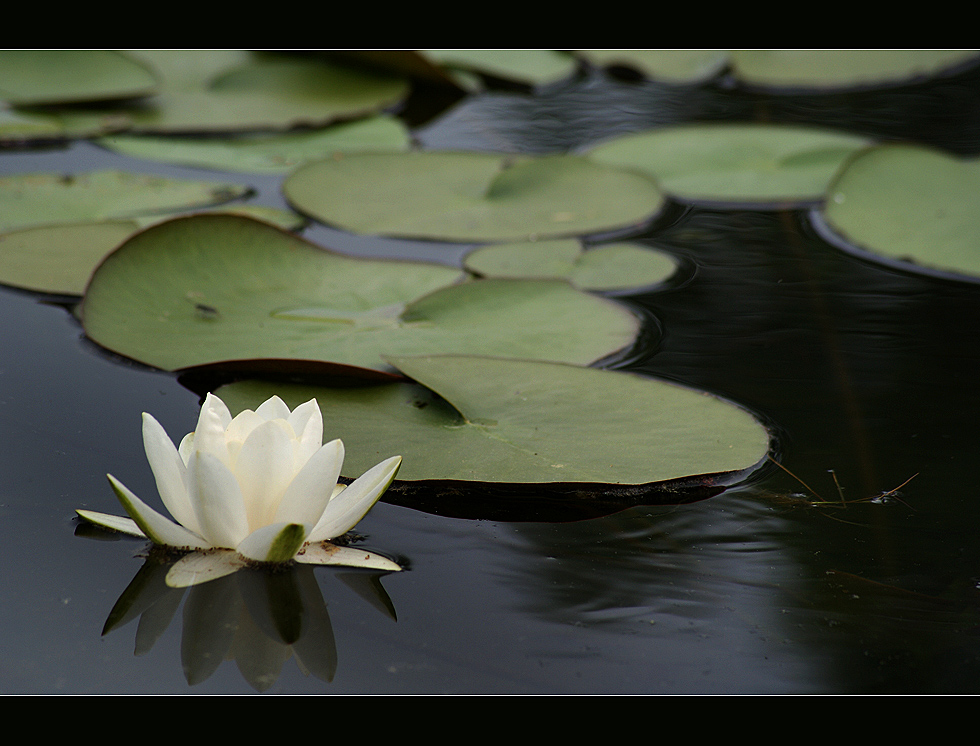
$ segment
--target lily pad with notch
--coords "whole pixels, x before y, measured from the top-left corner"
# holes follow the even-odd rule
[[[732,208],[749,207],[775,209],[812,204],[821,201],[830,181],[849,156],[871,143],[867,138],[818,128],[786,125],[726,124],[711,123],[670,127],[618,137],[595,146],[587,154],[590,159],[613,166],[635,169],[655,179],[665,193],[682,202]]]
[[[579,291],[560,281],[487,280],[459,282],[465,275],[460,270],[433,263],[360,259],[334,253],[264,223],[232,215],[198,215],[160,223],[128,239],[97,268],[87,288],[80,312],[87,335],[102,347],[152,366],[172,370],[228,360],[271,358],[315,360],[386,370],[382,355],[459,353],[522,357],[588,364],[631,345],[639,330],[639,319],[623,305]]]
[[[765,460],[769,445],[769,432],[746,410],[700,391],[630,373],[543,362],[453,355],[389,358],[392,365],[416,382],[337,389],[245,381],[220,388],[217,392],[234,412],[249,407],[275,392],[292,406],[316,397],[326,420],[336,423],[331,433],[345,442],[348,455],[343,476],[355,477],[382,453],[401,453],[403,465],[385,500],[414,506],[420,501],[436,510],[456,515],[501,516],[492,503],[504,502],[508,514],[538,515],[535,505],[568,506],[577,502],[607,511],[633,504],[681,503],[708,497],[745,478]]]
[[[465,242],[489,242],[583,235],[635,226],[651,219],[660,211],[665,201],[656,185],[644,176],[568,155],[535,157],[456,152],[414,152],[391,154],[359,154],[308,164],[288,177],[282,190],[296,209],[320,221],[354,233]]]

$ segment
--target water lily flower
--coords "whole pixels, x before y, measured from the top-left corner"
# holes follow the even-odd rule
[[[352,547],[338,546],[329,541],[351,530],[392,483],[402,459],[396,455],[371,468],[346,488],[337,484],[344,457],[344,444],[338,439],[322,445],[323,418],[315,398],[291,411],[279,397],[273,396],[254,411],[246,410],[233,418],[223,400],[209,393],[202,407],[197,427],[176,448],[161,425],[150,414],[143,413],[143,444],[162,500],[176,523],[150,507],[110,474],[107,478],[130,519],[80,509],[76,512],[85,520],[107,528],[150,539],[153,543],[191,552],[174,565],[166,579],[170,586],[192,585],[226,575],[248,564],[290,562],[351,565],[390,571],[401,570],[397,564],[381,556]]]

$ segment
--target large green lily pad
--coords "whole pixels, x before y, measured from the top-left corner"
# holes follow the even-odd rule
[[[592,50],[577,50],[578,54],[597,66],[619,66],[631,68],[654,80],[675,84],[689,84],[707,81],[718,75],[728,64],[728,50],[668,49],[647,49],[643,50],[615,49],[594,49]]]
[[[74,50],[42,49],[12,50],[0,50],[0,99],[17,106],[64,104],[102,101],[149,95],[156,91],[158,81],[150,69],[123,54],[114,51],[83,49]]]
[[[725,124],[700,124],[665,128],[616,138],[599,145],[588,153],[589,158],[597,162],[625,168],[633,168],[654,178],[665,192],[681,201],[716,205],[772,207],[811,203],[822,198],[831,179],[849,156],[870,143],[866,138],[822,129],[783,125]]]
[[[258,54],[227,50],[158,50],[133,53],[161,71],[162,91],[147,106],[133,114],[135,129],[142,132],[172,133],[287,129],[296,126],[323,126],[333,121],[374,114],[400,101],[408,93],[408,84],[403,78],[334,64],[315,58]]]
[[[585,249],[577,239],[555,239],[542,241],[490,245],[476,249],[466,256],[464,265],[467,270],[484,277],[543,278],[547,277],[565,279],[577,287],[588,290],[618,290],[648,286],[663,282],[678,268],[675,260],[667,254],[628,242],[609,243]]]
[[[466,71],[485,74],[530,85],[543,85],[564,79],[573,74],[577,66],[575,59],[568,54],[560,51],[533,49],[431,49],[419,51],[422,56],[451,69],[455,68]]]
[[[92,273],[105,257],[125,240],[139,230],[167,218],[153,217],[143,217],[130,220],[110,220],[31,227],[0,234],[0,283],[37,292],[62,295],[82,295]],[[245,204],[215,208],[220,211],[251,216],[287,230],[298,230],[305,221],[294,213],[265,206]]]
[[[203,182],[105,170],[71,175],[45,174],[19,174],[0,178],[0,232],[35,226],[72,223],[105,219],[123,219],[164,213],[227,202],[242,197],[250,191],[246,186],[225,183]]]
[[[737,50],[730,53],[735,78],[750,85],[774,90],[783,89],[829,90],[894,85],[932,77],[978,60],[978,50],[881,49],[877,50],[843,49],[832,50]]]
[[[253,407],[275,392],[292,406],[316,397],[329,427],[327,437],[340,437],[346,445],[344,476],[355,477],[386,456],[403,455],[399,482],[443,480],[521,484],[588,483],[594,485],[641,485],[715,474],[719,482],[734,481],[765,458],[769,442],[768,432],[749,413],[725,401],[673,384],[628,373],[533,361],[492,359],[466,356],[394,357],[390,362],[418,383],[339,389],[296,387],[265,382],[240,382],[220,388],[217,393],[234,411]]]
[[[665,201],[654,183],[642,176],[573,156],[530,157],[448,152],[416,152],[399,154],[359,154],[310,164],[299,169],[284,183],[284,193],[295,208],[323,222],[358,233],[457,241],[503,241],[588,234],[641,223],[657,213]]]
[[[167,221],[134,236],[108,257],[93,274],[80,311],[88,337],[108,349],[156,367],[173,370],[225,360],[257,358],[288,358],[324,361],[384,370],[383,355],[456,353],[535,358],[587,364],[631,344],[638,330],[638,319],[619,304],[586,294],[558,281],[487,280],[453,285],[462,276],[459,270],[436,264],[358,259],[335,254],[263,223],[233,216],[203,215]]]
[[[114,151],[138,158],[231,171],[285,174],[307,162],[321,159],[332,154],[371,151],[403,151],[408,149],[409,137],[406,127],[393,116],[381,115],[362,120],[335,125],[324,129],[307,132],[232,138],[228,139],[118,135],[102,138],[98,144]]]
[[[886,145],[865,150],[851,161],[831,186],[822,214],[829,227],[851,245],[868,250],[883,261],[896,262],[911,270],[938,270],[980,279],[980,159],[961,159],[923,147],[907,145]]]

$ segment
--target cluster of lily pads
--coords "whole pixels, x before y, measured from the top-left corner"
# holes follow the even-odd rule
[[[357,72],[316,56],[270,56],[244,52],[97,54],[88,63],[110,69],[115,89],[71,95],[74,84],[51,91],[25,73],[18,53],[0,53],[0,97],[9,103],[0,131],[5,140],[85,131],[95,118],[104,125],[98,143],[129,155],[234,171],[287,173],[282,193],[300,215],[352,233],[479,245],[460,268],[426,262],[356,259],[308,242],[292,232],[301,218],[231,214],[227,205],[248,195],[243,185],[194,183],[112,173],[13,176],[0,179],[0,282],[41,292],[83,296],[77,312],[88,338],[117,354],[172,372],[216,365],[287,372],[311,364],[361,380],[359,386],[315,387],[254,380],[224,385],[219,393],[233,410],[247,409],[277,393],[292,408],[315,397],[328,420],[341,423],[352,477],[393,452],[404,457],[398,481],[573,485],[582,492],[713,477],[735,479],[763,461],[770,443],[766,429],[740,407],[679,386],[607,368],[627,352],[642,331],[640,319],[606,292],[654,288],[674,272],[675,261],[647,245],[621,239],[652,224],[670,202],[757,209],[814,208],[817,219],[842,242],[878,255],[907,257],[966,275],[980,273],[973,221],[977,164],[913,146],[881,145],[853,134],[790,125],[692,124],[621,136],[577,153],[540,156],[411,150],[405,128],[380,112],[408,95],[407,80],[383,54],[373,56],[374,69]],[[555,63],[548,81],[589,64],[672,64],[685,85],[725,71],[749,84],[820,87],[813,78],[783,77],[791,68],[783,54],[727,52],[632,57],[591,51],[527,55],[533,64]],[[937,74],[978,59],[973,53],[863,58],[859,74],[839,75],[838,85],[857,86]],[[457,82],[461,68],[480,70],[480,55],[431,50],[415,58]],[[819,65],[812,57],[799,69],[820,72],[824,83],[847,66]],[[481,70],[492,78],[512,74],[500,63]],[[64,53],[50,53],[52,69],[65,69]],[[83,113],[55,104],[89,102]],[[220,213],[200,214],[201,207],[222,204]]]

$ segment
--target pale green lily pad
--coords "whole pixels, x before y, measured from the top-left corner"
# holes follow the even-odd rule
[[[552,50],[517,49],[431,49],[419,51],[421,55],[443,66],[490,75],[499,78],[532,85],[543,85],[565,79],[573,74],[577,66],[575,59],[566,53]]]
[[[148,68],[123,54],[106,50],[86,50],[29,49],[25,50],[0,50],[0,99],[13,105],[24,106],[94,102],[150,95],[157,89],[157,78]]]
[[[195,181],[106,170],[72,175],[44,174],[19,174],[0,178],[0,232],[35,226],[84,222],[103,219],[122,219],[176,211],[226,202],[240,198],[250,192],[248,187],[232,184]]]
[[[358,259],[335,254],[265,224],[229,215],[200,215],[161,223],[133,237],[108,257],[95,272],[85,294],[80,314],[88,337],[108,349],[156,367],[172,370],[226,360],[277,358],[325,361],[385,371],[382,355],[455,352],[590,363],[633,343],[639,320],[619,304],[578,291],[563,282],[490,280],[453,285],[462,276],[459,270],[436,264]]]
[[[558,239],[547,241],[512,243],[486,246],[475,250],[466,256],[464,263],[465,268],[477,275],[486,277],[533,278],[551,278],[566,279],[577,287],[588,290],[616,290],[649,286],[662,282],[676,271],[676,262],[667,254],[632,243],[611,243],[585,249],[577,239]]]
[[[589,158],[600,163],[637,170],[654,178],[666,193],[684,202],[734,206],[779,207],[811,203],[822,198],[830,181],[847,158],[870,142],[866,138],[823,129],[784,125],[726,124],[698,124],[666,128],[615,138],[599,145],[588,153]]]
[[[886,145],[865,150],[853,159],[831,186],[823,210],[823,216],[828,226],[851,245],[865,249],[883,261],[898,262],[912,271],[937,270],[970,276],[973,280],[980,276],[980,159],[961,159],[922,147],[909,145]]]
[[[433,480],[527,484],[588,483],[595,485],[640,485],[724,473],[732,482],[760,463],[769,449],[769,433],[748,412],[717,398],[673,384],[628,373],[525,360],[504,360],[465,356],[393,357],[391,363],[419,383],[342,389],[302,387],[245,381],[220,388],[217,393],[235,411],[250,407],[275,392],[291,405],[316,397],[326,422],[333,423],[330,435],[345,442],[344,476],[355,477],[383,457],[398,453],[404,458],[396,483]]]
[[[836,89],[895,85],[932,77],[980,59],[977,50],[930,50],[926,49],[872,50],[841,49],[837,50],[738,50],[730,52],[735,78],[750,85],[774,89],[832,90]]]
[[[157,216],[124,221],[103,221],[34,227],[0,234],[0,283],[37,292],[64,295],[82,295],[93,271],[107,255],[137,231],[164,219]],[[241,205],[242,206],[214,208],[223,212],[246,215],[271,223],[287,230],[295,230],[302,226],[303,219],[291,212],[263,206]]]
[[[103,138],[98,143],[113,151],[138,158],[228,171],[285,174],[307,162],[322,159],[333,154],[372,151],[403,151],[408,149],[410,138],[406,127],[394,117],[379,116],[309,132],[243,137],[228,139],[203,138],[199,139],[120,135]]]
[[[99,137],[129,128],[133,122],[122,113],[111,113],[93,114],[82,110],[68,109],[56,112],[51,110],[4,109],[0,107],[0,145]]]
[[[621,66],[633,69],[641,73],[647,78],[673,84],[689,84],[707,81],[718,75],[728,64],[728,50],[668,49],[645,49],[637,50],[621,49],[592,50],[578,50],[578,54],[596,66]]]
[[[277,130],[300,126],[323,126],[334,121],[374,114],[401,101],[408,94],[408,83],[402,78],[367,70],[336,65],[319,59],[304,57],[280,57],[229,51],[205,51],[165,50],[141,54],[161,71],[163,91],[139,111],[133,113],[135,131],[155,133]]]
[[[360,154],[309,164],[288,177],[282,190],[296,209],[328,224],[357,233],[456,241],[501,241],[579,235],[626,227],[649,220],[665,203],[655,184],[645,177],[573,156],[530,157],[448,152],[415,152],[399,154]]]

